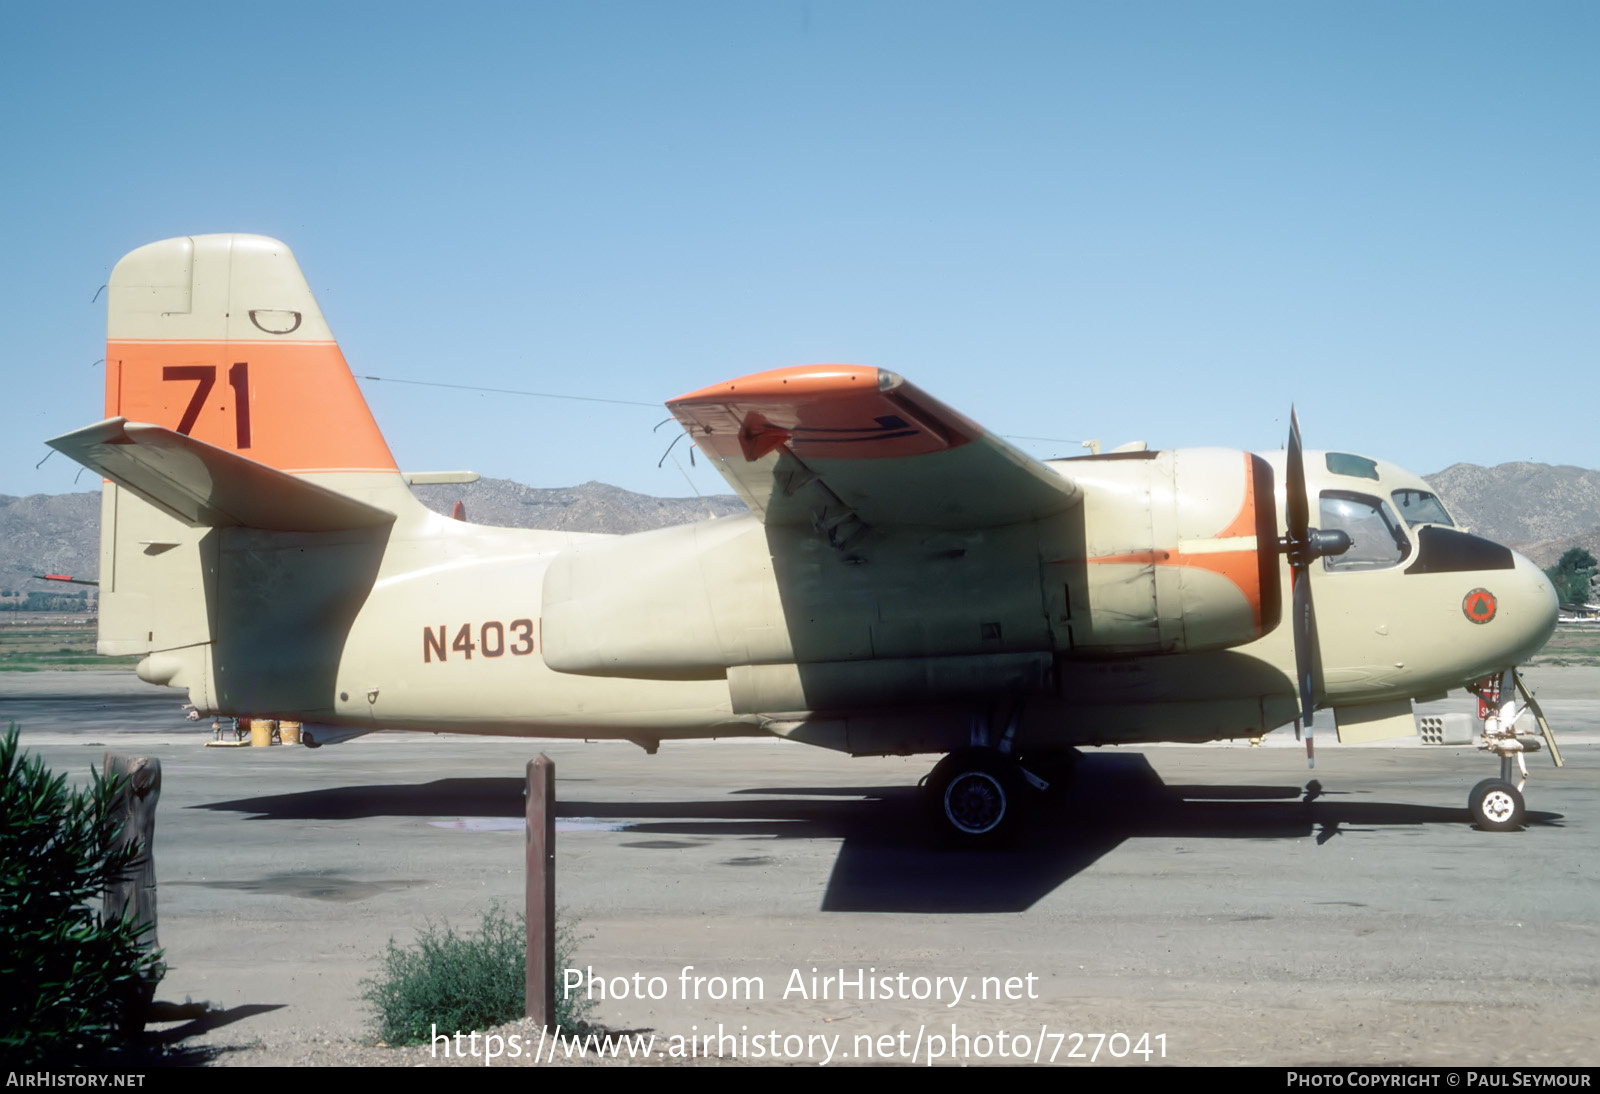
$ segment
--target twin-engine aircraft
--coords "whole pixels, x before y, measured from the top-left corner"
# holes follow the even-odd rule
[[[958,836],[985,840],[1006,831],[1031,795],[1063,780],[1080,745],[1255,737],[1300,719],[1311,752],[1313,711],[1332,707],[1343,742],[1414,733],[1412,703],[1515,668],[1552,634],[1558,605],[1551,585],[1529,560],[1460,529],[1422,478],[1381,461],[1343,452],[1302,452],[1297,425],[1284,452],[1263,456],[1227,449],[1134,450],[1040,462],[891,372],[862,366],[812,365],[764,372],[700,389],[666,405],[749,507],[749,514],[621,537],[485,527],[431,513],[413,495],[383,439],[289,248],[265,237],[211,234],[156,242],[124,256],[109,281],[105,420],[48,443],[103,475],[99,652],[142,655],[141,679],[186,690],[201,714],[279,717],[338,727],[630,740],[652,751],[666,739],[767,734],[859,755],[945,753],[926,783],[935,810]],[[1504,778],[1480,783],[1469,804],[1483,827],[1512,827],[1522,819],[1521,789]],[[1497,753],[1519,752],[1509,702]]]

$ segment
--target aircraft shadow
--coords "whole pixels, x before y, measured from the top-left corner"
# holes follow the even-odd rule
[[[436,816],[454,814],[470,816],[523,817],[523,778],[451,778],[420,784],[386,784],[341,787],[199,804],[188,808],[253,814],[251,820],[348,820],[381,816]]]
[[[283,1008],[286,1004],[249,1004],[228,1008],[212,1008],[207,1002],[179,1004],[157,1001],[152,1005],[148,1020],[152,1023],[183,1022],[183,1024],[157,1031],[146,1030],[146,1040],[164,1045],[175,1046],[187,1039],[259,1014],[268,1013]]]
[[[673,850],[715,839],[836,839],[842,841],[824,896],[823,911],[975,913],[1023,911],[1130,838],[1314,839],[1321,846],[1349,829],[1469,823],[1467,810],[1352,800],[1324,793],[1315,780],[1305,785],[1166,785],[1142,754],[1092,753],[1081,759],[1073,788],[1039,802],[1016,838],[1002,848],[959,848],[940,838],[920,790],[913,786],[748,788],[716,801],[560,800],[557,818],[601,819],[625,825],[623,847]],[[217,802],[191,807],[249,813],[262,820],[339,820],[378,816],[461,816],[518,818],[524,815],[521,778],[457,778],[422,784],[355,786]],[[759,854],[732,857],[724,865],[765,865],[771,860]],[[1560,814],[1529,812],[1529,826],[1558,824]]]

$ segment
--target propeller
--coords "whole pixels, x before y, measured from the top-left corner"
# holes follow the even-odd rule
[[[1321,530],[1309,526],[1310,510],[1305,480],[1302,443],[1296,412],[1291,406],[1291,422],[1287,454],[1286,507],[1286,534],[1279,542],[1280,549],[1287,557],[1291,567],[1293,634],[1302,719],[1309,767],[1314,768],[1313,714],[1314,710],[1313,671],[1320,659],[1309,575],[1310,564],[1317,558],[1342,554],[1350,549],[1352,542],[1348,534],[1338,530]]]

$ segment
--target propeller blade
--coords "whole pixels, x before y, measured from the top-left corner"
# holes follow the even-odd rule
[[[1286,500],[1286,515],[1287,533],[1291,540],[1297,543],[1305,543],[1309,524],[1309,504],[1304,473],[1302,441],[1296,411],[1291,406],[1291,423],[1287,453]]]
[[[1312,560],[1325,554],[1341,553],[1349,547],[1349,538],[1342,532],[1323,533],[1309,527],[1310,507],[1304,468],[1303,446],[1296,410],[1291,406],[1291,421],[1286,460],[1286,533],[1282,545],[1291,567],[1293,630],[1297,679],[1308,766],[1315,767],[1313,722],[1314,708],[1314,674],[1319,655],[1309,573]]]
[[[1315,620],[1309,585],[1309,576],[1302,568],[1296,567],[1292,577],[1293,586],[1292,603],[1296,668],[1302,719],[1307,728],[1312,724],[1313,704],[1312,648],[1315,641]]]
[[[1297,678],[1308,765],[1314,768],[1314,733],[1313,726],[1314,704],[1314,670],[1316,653],[1316,629],[1314,608],[1311,595],[1309,574],[1305,566],[1295,566],[1292,570],[1293,594],[1292,598],[1293,628]]]

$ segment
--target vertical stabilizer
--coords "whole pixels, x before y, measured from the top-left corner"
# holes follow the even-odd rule
[[[201,235],[149,243],[122,258],[109,282],[105,418],[158,426],[391,512],[418,509],[291,251],[279,241],[248,235]],[[241,627],[239,590],[261,586],[263,558],[317,567],[303,551],[270,551],[226,529],[195,524],[107,481],[102,506],[100,652],[147,655],[139,674],[151,682],[188,687],[195,704],[208,710],[219,696],[214,654],[219,635]],[[291,590],[312,580],[304,568],[281,575]]]

